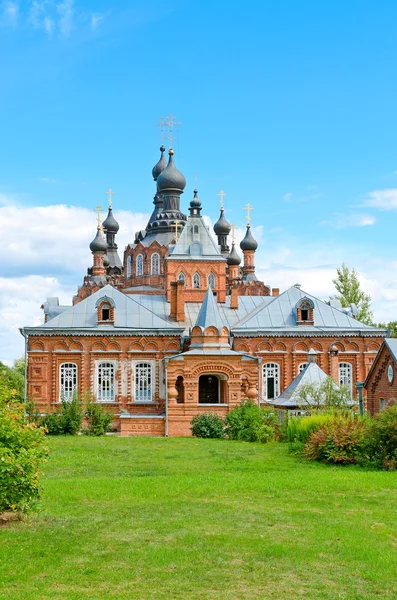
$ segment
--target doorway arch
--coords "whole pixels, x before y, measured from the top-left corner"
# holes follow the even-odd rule
[[[220,396],[220,380],[218,376],[211,374],[207,374],[199,376],[199,404],[220,404],[221,401]]]

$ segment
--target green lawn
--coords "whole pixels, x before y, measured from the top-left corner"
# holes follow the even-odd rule
[[[0,600],[49,599],[255,599],[397,599],[397,474],[331,467],[296,461],[282,444],[261,445],[213,440],[67,437],[48,439],[53,454],[45,469],[45,492],[40,511],[26,522],[0,529]]]

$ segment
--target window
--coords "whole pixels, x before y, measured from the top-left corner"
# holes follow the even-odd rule
[[[215,275],[212,273],[210,273],[208,277],[208,286],[210,289],[214,289],[215,287],[216,282]]]
[[[136,276],[142,276],[143,274],[143,256],[140,254],[139,254],[136,259]]]
[[[385,404],[385,400],[384,398],[380,398],[380,408],[383,409],[385,408],[386,402]]]
[[[201,285],[201,279],[199,274],[197,273],[195,273],[193,277],[193,288],[198,289],[200,289]]]
[[[349,363],[340,363],[339,366],[339,384],[341,385],[345,385],[349,390],[351,394],[352,391],[352,365]]]
[[[60,365],[60,400],[71,401],[75,392],[77,392],[77,365],[74,363],[64,363]]]
[[[198,225],[194,225],[193,229],[193,233],[196,234],[200,233],[199,232],[199,230]]]
[[[110,308],[108,305],[104,305],[102,308],[102,321],[106,321],[110,320]]]
[[[301,320],[304,321],[308,321],[309,319],[309,307],[305,304],[304,303],[301,307]]]
[[[130,278],[131,276],[131,256],[130,254],[127,258],[127,278]]]
[[[186,281],[184,273],[181,272],[178,276],[178,280],[181,281],[183,281],[184,285],[186,284]]]
[[[152,366],[150,363],[146,363],[142,362],[135,365],[135,389],[134,398],[136,402],[153,402],[153,381]]]
[[[154,253],[151,258],[151,274],[154,275],[159,275],[160,273],[160,257],[158,253]]]
[[[98,364],[97,373],[97,398],[98,402],[115,402],[115,368],[113,363],[104,362]]]
[[[269,400],[277,398],[280,394],[280,366],[276,363],[267,363],[263,365],[263,396],[265,400]]]
[[[299,374],[305,369],[308,364],[306,361],[305,363],[303,363],[299,364],[298,371]]]

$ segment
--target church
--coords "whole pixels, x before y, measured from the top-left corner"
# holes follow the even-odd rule
[[[96,234],[90,245],[92,263],[70,306],[59,305],[58,298],[48,298],[43,304],[43,325],[22,328],[27,354],[27,396],[36,402],[42,414],[49,413],[61,402],[88,391],[114,416],[113,428],[122,435],[189,436],[192,416],[211,411],[223,416],[245,398],[263,405],[272,404],[308,365],[308,351],[315,351],[319,367],[339,384],[346,384],[354,394],[354,383],[364,381],[387,331],[360,323],[355,317],[355,307],[343,308],[337,301],[323,302],[296,284],[281,292],[258,280],[255,270],[255,255],[258,245],[252,233],[249,221],[238,251],[222,204],[219,218],[211,232],[203,220],[201,202],[196,189],[192,193],[187,215],[182,211],[181,198],[187,182],[175,164],[174,151],[170,148],[167,159],[162,145],[159,159],[152,171],[155,186],[154,207],[145,229],[136,232],[133,241],[128,244],[121,260],[117,244],[118,223],[113,214],[111,189],[108,214],[102,224],[99,218]]]

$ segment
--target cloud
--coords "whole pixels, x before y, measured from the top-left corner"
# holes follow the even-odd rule
[[[58,24],[60,32],[63,36],[68,37],[73,29],[74,7],[74,0],[65,0],[55,6],[60,17]]]
[[[108,12],[100,14],[101,13],[93,13],[91,16],[91,28],[92,30],[96,30],[102,22],[103,21],[107,18],[110,13],[110,11],[108,11]]]
[[[364,202],[364,206],[369,206],[383,210],[397,210],[397,188],[389,188],[391,189],[377,190],[373,191],[369,193],[367,198]]]
[[[19,3],[15,1],[8,0],[4,0],[4,1],[0,3],[0,25],[7,27],[15,28],[17,25],[19,14]]]
[[[286,200],[287,200],[291,199],[292,195],[292,193],[288,192],[289,193],[285,193],[283,196],[283,199]]]
[[[334,217],[333,220],[325,221],[321,222],[320,225],[327,225],[333,227],[337,229],[343,229],[351,227],[357,227],[370,226],[375,224],[376,218],[372,215],[360,213],[334,213]]]

